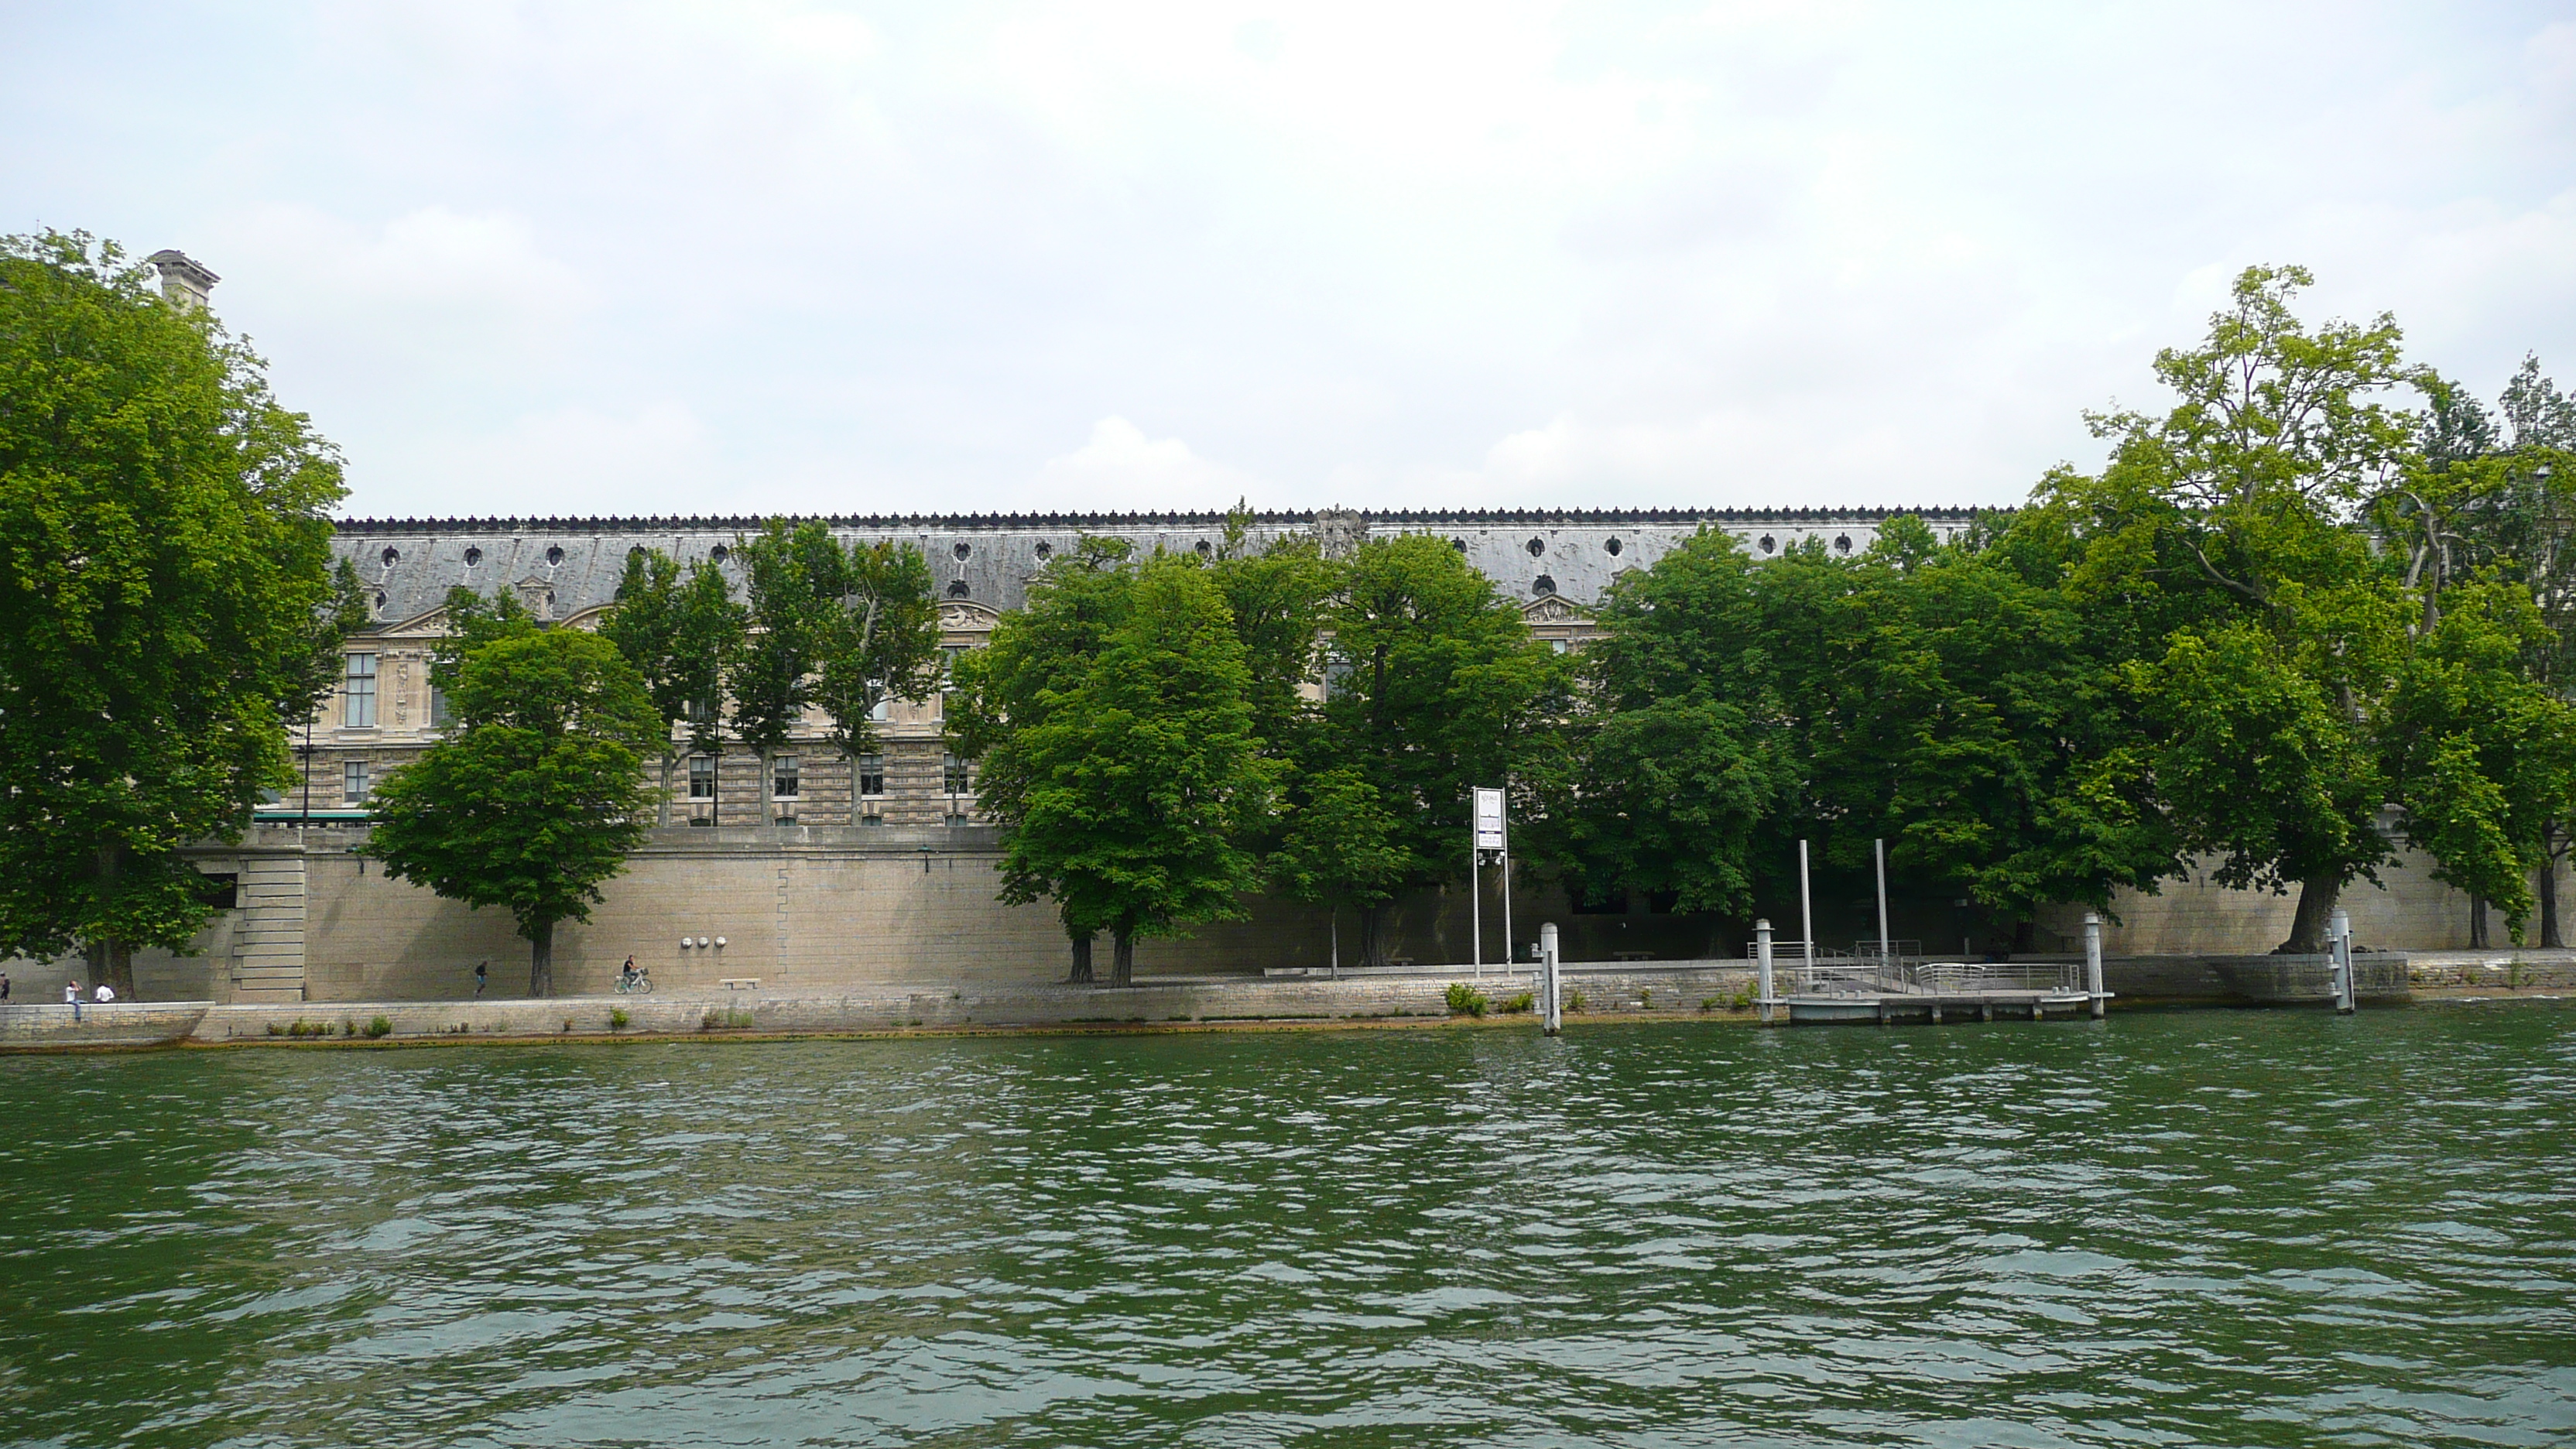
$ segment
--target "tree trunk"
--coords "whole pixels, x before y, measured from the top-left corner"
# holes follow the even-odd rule
[[[2555,851],[2545,851],[2537,885],[2542,948],[2560,948],[2564,946],[2559,919],[2557,895],[2557,879],[2559,856]]]
[[[119,1000],[133,1001],[135,995],[132,977],[132,951],[130,943],[113,940],[103,940],[86,946],[83,953],[91,989],[101,984],[109,985],[116,993]]]
[[[2485,949],[2490,945],[2488,901],[2481,895],[2471,893],[2469,905],[2469,948],[2474,949]]]
[[[2342,884],[2340,876],[2324,875],[2309,878],[2302,882],[2290,937],[2276,948],[2274,954],[2322,954],[2327,948],[2326,933]]]
[[[530,987],[530,995],[539,998],[550,997],[552,984],[552,959],[555,922],[549,920],[538,923],[527,933],[532,946]]]
[[[1359,907],[1360,938],[1358,949],[1359,964],[1368,967],[1381,967],[1386,965],[1382,926],[1383,904]]]
[[[110,986],[121,999],[131,1000],[133,996],[130,942],[109,938],[86,944],[85,950],[92,987],[102,984]],[[117,842],[98,847],[97,866],[101,886],[99,898],[112,907],[120,892],[124,847]]]
[[[1127,987],[1133,985],[1134,939],[1131,931],[1122,929],[1114,932],[1113,959],[1111,983],[1114,987]]]
[[[1072,963],[1068,983],[1073,984],[1090,984],[1095,980],[1093,962],[1093,945],[1095,932],[1085,931],[1069,932]]]

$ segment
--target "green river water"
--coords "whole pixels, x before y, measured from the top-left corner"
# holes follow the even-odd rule
[[[2092,1023],[1765,1031],[1697,1024],[1346,1033],[207,1052],[0,1060],[0,1443],[81,1445],[2042,1445],[2570,1444],[2576,1424],[2576,1008],[2525,1004],[2380,1011],[2138,1014]]]

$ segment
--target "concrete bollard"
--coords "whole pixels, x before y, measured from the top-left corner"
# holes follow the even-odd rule
[[[1757,998],[1760,1021],[1766,1025],[1773,1023],[1776,1004],[1772,926],[1767,919],[1758,919],[1755,924],[1757,948]]]
[[[1558,929],[1554,923],[1542,923],[1540,930],[1540,990],[1543,1034],[1551,1037],[1560,1034],[1562,1024],[1561,1013]]]
[[[2102,959],[2102,922],[2098,913],[2088,911],[2084,918],[2086,969],[2086,988],[2089,995],[2091,1014],[2096,1019],[2104,1018],[2106,1011],[2106,997]]]

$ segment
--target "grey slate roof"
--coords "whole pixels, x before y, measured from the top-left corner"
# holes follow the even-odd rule
[[[552,617],[565,618],[611,602],[630,550],[656,547],[685,562],[720,557],[763,526],[761,517],[354,519],[337,524],[336,549],[354,561],[386,624],[414,618],[441,606],[450,588],[463,583],[483,593],[522,584],[552,593]],[[1463,543],[1466,556],[1510,597],[1526,600],[1551,592],[1587,608],[1618,573],[1650,564],[1704,526],[1733,532],[1756,554],[1813,540],[1865,550],[1886,518],[1911,512],[1946,538],[1987,509],[1810,509],[1762,510],[1527,510],[1359,512],[1372,534],[1435,533]],[[1085,535],[1127,539],[1146,551],[1221,547],[1227,518],[1217,513],[829,517],[826,521],[845,540],[911,542],[922,548],[941,593],[1003,611],[1019,606],[1046,549],[1061,553]],[[1318,516],[1310,511],[1256,514],[1251,541],[1313,532]]]

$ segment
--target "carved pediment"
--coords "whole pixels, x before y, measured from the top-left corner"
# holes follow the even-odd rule
[[[969,601],[952,601],[944,601],[939,607],[939,622],[943,629],[963,631],[990,631],[998,621],[998,612],[986,606]]]
[[[1588,622],[1588,614],[1557,595],[1549,594],[1530,601],[1522,606],[1526,621],[1533,623],[1553,623]]]

